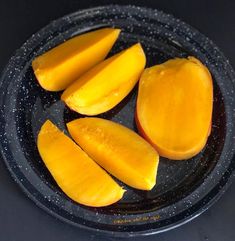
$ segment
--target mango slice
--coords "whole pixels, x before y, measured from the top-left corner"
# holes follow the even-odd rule
[[[119,35],[120,29],[104,28],[102,29],[86,33],[73,38],[54,48],[33,60],[32,65],[35,74],[38,80],[40,85],[45,89],[51,91],[58,91],[63,90],[67,87],[82,74],[98,63],[104,59],[112,47]]]
[[[122,198],[124,191],[103,169],[99,166],[78,146],[68,137],[53,124],[48,119],[43,125],[39,133],[37,143],[39,152],[45,164],[57,183],[67,196],[79,203],[84,205],[96,207],[106,206],[116,202]]]
[[[148,190],[152,189],[156,182],[156,177],[159,159],[158,155],[154,148],[141,137],[131,130],[117,123],[99,118],[86,117],[88,118],[82,118],[69,122],[67,125],[69,132],[74,140],[78,143],[85,152],[102,167],[110,173],[128,185],[137,189]]]
[[[71,109],[82,114],[89,115],[96,115],[112,109],[116,105],[130,92],[138,80],[145,66],[146,60],[143,50],[140,44],[136,44],[131,47],[102,62],[84,74],[65,90],[61,98]]]
[[[180,58],[173,59],[159,65],[154,66],[145,70],[142,75],[139,84],[139,89],[137,101],[136,117],[136,121],[140,131],[145,138],[154,146],[160,155],[174,160],[187,159],[192,157],[199,153],[205,145],[211,128],[213,100],[213,89],[212,78],[208,69],[197,59],[193,57],[189,57],[188,59]]]

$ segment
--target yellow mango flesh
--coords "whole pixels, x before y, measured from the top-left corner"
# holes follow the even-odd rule
[[[213,100],[213,88],[211,75],[208,70],[200,61],[193,57],[178,59],[170,60],[162,64],[154,66],[145,70],[142,75],[139,84],[139,89],[137,101],[136,119],[139,129],[142,134],[156,149],[160,155],[174,160],[187,159],[192,157],[199,153],[205,145],[211,128]]]
[[[45,89],[51,91],[58,91],[63,90],[66,88],[75,80],[81,75],[105,58],[115,42],[119,35],[120,29],[104,28],[102,29],[86,33],[75,37],[67,41],[52,49],[38,57],[33,60],[32,65],[35,74],[38,80],[40,85]]]
[[[69,122],[67,125],[69,132],[72,137],[91,158],[107,171],[120,180],[130,186],[138,189],[147,190],[152,189],[156,182],[156,178],[159,158],[158,154],[151,145],[133,131],[117,123],[99,118],[86,117],[88,118],[82,118]]]
[[[100,63],[84,74],[65,90],[61,98],[71,109],[82,114],[89,115],[96,115],[102,113],[111,109],[119,103],[132,89],[137,82],[145,66],[146,60],[143,50],[140,44],[136,44],[131,47]]]
[[[78,146],[68,137],[53,124],[48,119],[43,125],[39,133],[37,143],[39,152],[46,166],[57,183],[67,196],[79,203],[84,205],[96,207],[105,206],[115,203],[122,198],[124,191],[103,169],[99,166]]]

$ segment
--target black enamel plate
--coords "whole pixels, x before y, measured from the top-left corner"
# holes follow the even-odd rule
[[[0,90],[1,120],[0,132],[1,142],[1,151],[7,167],[15,180],[23,190],[37,205],[58,218],[76,226],[120,236],[128,236],[163,232],[186,222],[197,216],[205,210],[223,193],[231,179],[235,166],[235,114],[234,83],[235,75],[228,61],[214,44],[210,40],[188,25],[171,16],[155,10],[129,6],[104,6],[80,11],[64,17],[53,22],[32,36],[16,53],[12,58],[2,74]],[[45,167],[39,155],[36,145],[36,140],[39,129],[44,121],[49,118],[63,128],[66,122],[80,116],[66,108],[60,100],[60,93],[45,92],[38,84],[31,67],[32,59],[56,45],[78,34],[107,26],[114,26],[122,29],[121,35],[110,54],[112,54],[137,42],[141,42],[147,56],[148,66],[163,62],[170,58],[192,55],[197,57],[208,67],[212,74],[214,83],[214,105],[212,131],[207,144],[203,151],[195,157],[186,161],[173,161],[161,158],[158,172],[157,185],[150,191],[146,192],[133,189],[125,186],[126,192],[123,199],[116,204],[103,208],[91,208],[80,205],[69,199],[58,187]],[[100,116],[123,124],[136,131],[134,120],[135,101],[137,92],[136,87],[117,107]]]

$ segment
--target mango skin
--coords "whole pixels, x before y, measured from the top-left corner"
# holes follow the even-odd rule
[[[111,28],[104,28],[98,30],[79,35],[68,40],[45,53],[37,57],[33,60],[32,65],[34,72],[39,83],[45,90],[52,91],[59,91],[63,90],[68,87],[71,83],[88,70],[95,65],[100,62],[105,58],[115,42],[119,36],[120,30]]]
[[[188,159],[198,154],[204,147],[210,134],[212,117],[213,101],[213,87],[212,78],[208,69],[197,59],[193,57],[188,57],[188,59],[181,59],[177,58],[166,62],[162,64],[154,66],[145,70],[140,78],[136,112],[136,122],[139,130],[143,137],[152,144],[161,156],[174,160],[181,160]]]
[[[135,44],[129,48],[111,57],[97,65],[79,78],[63,92],[61,99],[66,103],[68,107],[77,112],[89,116],[103,113],[111,109],[119,103],[133,88],[137,82],[146,64],[146,58],[143,50],[140,44]]]
[[[145,190],[151,190],[156,183],[156,178],[159,159],[158,153],[154,149],[153,147],[137,134],[131,130],[121,125],[105,119],[88,117],[86,118],[81,118],[67,123],[68,130],[73,139],[77,142],[86,153],[102,167],[111,174],[128,185],[135,188]]]
[[[51,122],[48,119],[42,126],[38,136],[37,144],[39,152],[45,164],[55,180],[65,194],[78,203],[89,206],[96,207],[106,206],[116,202],[122,198],[124,191],[104,170],[100,167],[78,146],[67,136],[61,131]]]

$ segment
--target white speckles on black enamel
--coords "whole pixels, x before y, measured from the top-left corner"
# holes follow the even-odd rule
[[[235,121],[234,74],[229,62],[212,42],[196,30],[169,15],[163,13],[159,11],[137,7],[125,6],[111,6],[109,7],[100,7],[71,14],[53,22],[32,36],[16,53],[11,59],[2,76],[0,98],[1,124],[0,129],[1,149],[5,162],[13,177],[26,193],[39,206],[61,219],[75,225],[122,236],[154,232],[161,232],[185,222],[207,209],[209,205],[221,195],[224,191],[234,173],[235,163],[234,158],[235,130],[234,125]],[[32,58],[78,34],[105,26],[120,27],[122,32],[110,55],[115,53],[139,41],[143,46],[146,53],[149,66],[162,62],[170,58],[194,55],[207,65],[212,74],[214,82],[214,106],[212,132],[207,144],[203,151],[191,160],[183,161],[171,161],[161,157],[157,181],[157,185],[149,192],[132,189],[122,184],[127,191],[120,203],[104,208],[91,208],[79,205],[68,198],[59,188],[44,165],[38,153],[36,142],[38,132],[43,122],[49,118],[67,133],[65,129],[65,123],[81,116],[65,107],[60,100],[60,93],[47,92],[40,87],[36,80],[31,67]],[[136,131],[134,116],[137,87],[117,107],[99,116],[118,122]],[[122,224],[118,221],[123,220]]]

